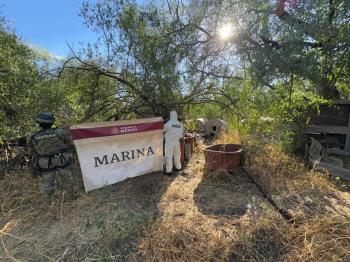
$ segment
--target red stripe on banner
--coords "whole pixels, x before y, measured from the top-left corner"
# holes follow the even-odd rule
[[[71,133],[74,140],[78,140],[82,139],[102,137],[129,134],[134,133],[138,133],[156,130],[163,129],[164,125],[163,121],[158,121],[160,122],[142,123],[136,124],[122,125],[102,127],[87,128],[75,129],[71,129]]]

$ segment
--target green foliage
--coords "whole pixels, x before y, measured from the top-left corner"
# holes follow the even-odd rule
[[[176,39],[170,35],[166,37],[164,35],[165,31],[169,30],[172,26],[162,14],[158,11],[156,6],[150,5],[144,6],[140,6],[130,1],[116,1],[112,2],[103,0],[96,3],[92,4],[87,1],[83,4],[82,14],[87,25],[94,30],[100,33],[106,51],[104,58],[108,65],[108,70],[113,70],[120,69],[120,77],[127,82],[124,86],[123,93],[127,95],[129,99],[127,107],[129,112],[133,112],[138,116],[151,116],[160,115],[166,117],[171,109],[182,110],[181,102],[183,98],[183,93],[179,84],[180,78],[180,72],[178,68],[179,56],[181,51],[179,47],[175,45]],[[118,94],[117,98],[125,101],[124,97]],[[111,67],[112,64],[116,66]]]
[[[210,118],[222,118],[228,121],[230,129],[239,131],[242,135],[249,134],[260,136],[271,139],[282,144],[283,148],[293,149],[297,144],[305,129],[308,115],[313,110],[317,109],[320,103],[324,103],[327,101],[316,95],[312,88],[304,86],[305,82],[300,79],[294,79],[292,88],[290,83],[278,82],[273,90],[269,89],[264,89],[255,87],[260,84],[250,80],[245,81],[241,80],[229,79],[223,87],[225,91],[225,96],[220,96],[216,97],[217,103],[197,106],[192,106],[190,113],[190,117],[195,118],[203,117]],[[234,98],[237,102],[230,106],[230,101]],[[228,102],[226,96],[229,98]]]
[[[0,124],[0,143],[7,139],[22,135],[29,131],[33,126],[33,122],[35,114],[42,110],[48,110],[53,108],[60,103],[61,90],[55,89],[41,74],[37,64],[38,62],[37,58],[30,48],[26,45],[11,31],[5,29],[5,25],[0,25]]]
[[[312,111],[317,109],[320,103],[325,103],[326,101],[313,92],[306,89],[302,86],[295,83],[293,91],[289,90],[282,84],[277,86],[277,88],[271,93],[269,102],[270,106],[266,107],[266,115],[273,120],[269,123],[263,122],[262,128],[264,134],[274,137],[278,142],[280,142],[286,147],[290,149],[300,146],[301,141],[300,140],[305,131],[308,116]]]
[[[44,50],[32,49],[20,40],[11,29],[5,29],[5,24],[3,24],[0,31],[0,124],[0,143],[16,137],[23,136],[36,129],[35,116],[42,111],[51,111],[56,115],[57,121],[56,126],[69,125],[76,122],[89,121],[99,121],[117,118],[122,113],[123,103],[115,98],[119,85],[110,78],[92,72],[74,69],[64,70],[59,76],[48,74],[51,72],[55,73],[55,69],[61,62]]]
[[[232,1],[227,0],[217,1],[202,0],[200,1],[190,1],[186,6],[189,10],[179,18],[178,27],[187,29],[179,30],[183,34],[188,34],[186,38],[191,40],[182,42],[189,47],[190,58],[192,66],[206,72],[212,76],[242,76],[238,68],[244,64],[249,64],[249,70],[250,77],[263,86],[273,87],[277,81],[284,81],[292,75],[311,82],[320,96],[329,99],[337,99],[344,96],[340,89],[344,89],[344,82],[348,83],[349,62],[347,58],[350,56],[350,30],[349,26],[350,2],[345,0],[335,1],[316,0],[312,1],[301,1],[297,7],[286,7],[283,13],[278,13],[275,2],[271,1],[240,0]],[[224,23],[231,23],[233,27],[232,37],[224,42],[218,36],[218,30]],[[192,31],[187,28],[192,27]]]
[[[87,109],[86,101],[79,102],[75,97],[83,97],[87,91],[85,86],[87,82],[92,83],[87,79],[80,77],[72,78],[68,79],[68,72],[60,79],[47,73],[60,63],[56,58],[52,58],[48,52],[32,49],[18,38],[14,32],[5,28],[6,24],[0,26],[0,133],[0,143],[26,134],[37,129],[35,121],[35,116],[42,111],[52,111],[58,119],[57,125],[72,123],[84,119]],[[82,107],[82,113],[78,112],[80,107]],[[100,95],[97,91],[95,95]]]
[[[196,121],[192,120],[186,120],[186,122],[184,124],[184,132],[188,132],[191,133],[196,132],[197,124],[196,126]]]
[[[31,58],[31,54],[29,48],[28,48],[18,41],[17,37],[12,33],[5,31],[5,29],[1,28],[0,35],[0,71],[1,75],[0,82],[0,122],[2,123],[0,128],[0,141],[11,134],[20,132],[14,123],[19,117],[25,113],[27,108],[30,107],[30,102],[26,99],[29,94],[28,86],[36,83],[36,69],[34,64],[29,61]]]
[[[298,8],[286,8],[283,15],[276,12],[276,6],[270,1],[241,0],[201,1],[168,1],[140,3],[126,0],[109,0],[90,1],[86,0],[82,7],[81,14],[87,26],[99,34],[100,38],[96,45],[89,44],[77,54],[73,54],[64,64],[64,69],[53,71],[53,67],[62,65],[43,50],[33,50],[25,44],[8,28],[1,17],[0,44],[0,141],[24,134],[34,128],[33,119],[36,113],[45,110],[53,111],[59,120],[57,125],[68,125],[74,122],[99,121],[156,116],[167,117],[170,110],[174,110],[193,119],[199,117],[227,119],[230,128],[238,130],[244,134],[252,133],[280,141],[287,147],[296,143],[295,138],[303,132],[308,112],[326,99],[349,98],[350,51],[349,2],[344,0],[334,1],[319,0],[315,1],[300,1]],[[220,39],[217,29],[226,23],[233,24],[234,35],[226,40]]]
[[[117,118],[117,119],[121,118],[123,105],[115,96],[118,92],[119,88],[119,84],[108,77],[97,74],[96,73],[82,70],[70,69],[65,69],[61,75],[59,80],[55,81],[58,88],[65,91],[65,99],[64,110],[59,111],[66,124],[77,122],[96,121],[103,121]]]

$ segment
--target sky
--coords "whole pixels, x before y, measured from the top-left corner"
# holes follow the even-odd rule
[[[15,29],[17,33],[23,40],[29,44],[39,48],[45,49],[52,54],[59,57],[64,57],[69,54],[69,49],[67,43],[75,49],[79,48],[79,42],[94,42],[97,38],[96,33],[90,31],[83,23],[83,19],[79,16],[80,8],[83,0],[0,0],[0,12],[11,24]]]

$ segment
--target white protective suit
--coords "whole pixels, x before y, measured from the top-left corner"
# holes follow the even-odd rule
[[[175,111],[171,111],[170,114],[170,120],[166,123],[164,127],[165,135],[165,154],[166,166],[166,170],[167,174],[172,172],[173,165],[173,161],[174,159],[174,164],[176,169],[181,169],[181,163],[180,158],[181,154],[180,145],[179,139],[183,137],[183,125],[179,122],[177,118],[178,118],[177,114]]]

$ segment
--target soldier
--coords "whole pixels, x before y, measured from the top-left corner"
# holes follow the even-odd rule
[[[71,165],[73,157],[73,144],[69,134],[65,129],[59,128],[52,128],[55,120],[54,115],[48,111],[37,114],[36,121],[40,126],[41,130],[27,137],[27,144],[33,160],[32,163],[34,169],[42,178],[42,190],[45,196],[50,200],[55,190],[57,184],[62,185],[65,192],[72,198],[74,193],[74,177],[73,177]]]

